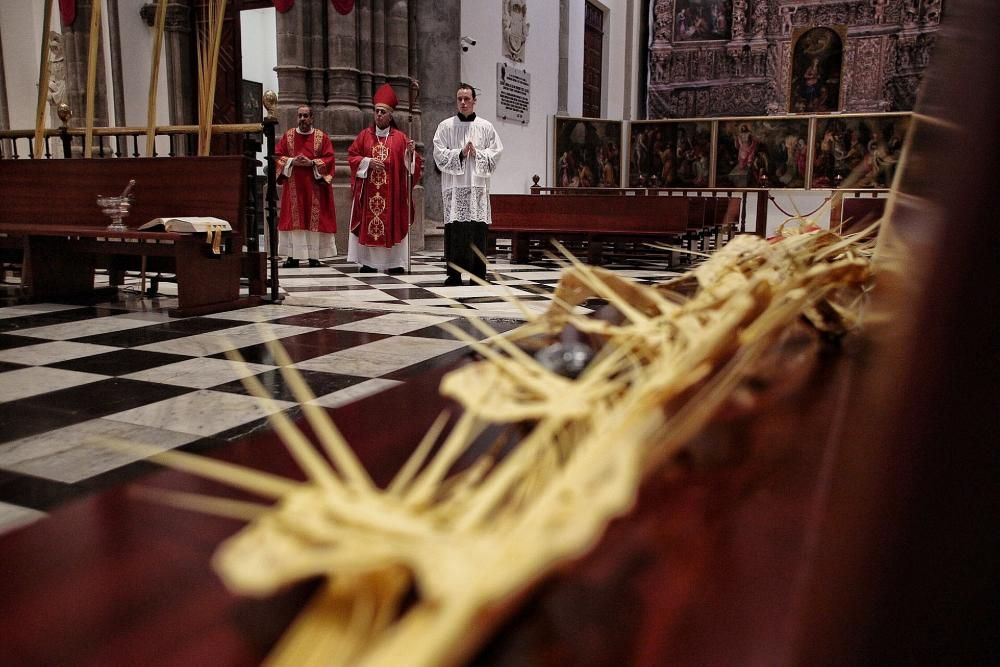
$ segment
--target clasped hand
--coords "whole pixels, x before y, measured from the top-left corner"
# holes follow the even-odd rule
[[[292,163],[294,166],[307,167],[312,167],[314,163],[308,158],[302,155],[298,155],[293,158]]]

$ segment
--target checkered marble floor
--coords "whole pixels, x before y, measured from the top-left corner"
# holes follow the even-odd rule
[[[43,303],[0,306],[0,533],[39,519],[60,503],[145,473],[152,467],[129,454],[95,449],[84,443],[100,437],[128,438],[166,449],[206,450],[267,427],[267,412],[280,409],[297,418],[301,410],[264,343],[279,339],[316,395],[315,403],[333,408],[383,390],[438,365],[453,363],[469,350],[436,325],[450,321],[477,338],[483,337],[463,316],[475,312],[501,333],[520,326],[523,315],[502,299],[501,293],[513,294],[530,308],[545,309],[560,275],[557,265],[547,262],[519,266],[500,260],[490,266],[489,286],[444,287],[445,270],[439,255],[415,255],[409,275],[362,273],[344,258],[332,258],[316,268],[282,269],[279,276],[283,302],[199,317],[170,318],[165,310],[176,303],[169,283],[159,283],[156,298],[138,292],[138,277],[131,277],[119,301],[95,304]],[[637,263],[612,267],[642,282],[659,281],[677,274]],[[253,374],[269,389],[275,402],[270,406],[249,394],[240,379]],[[225,358],[230,350],[238,350],[248,364],[242,366]]]
[[[347,308],[361,307],[396,312],[417,312],[447,315],[458,309],[476,312],[479,316],[523,318],[523,314],[504,299],[505,295],[515,297],[530,311],[547,310],[560,275],[560,268],[554,261],[543,260],[530,264],[513,264],[501,257],[491,259],[487,276],[490,287],[470,283],[469,275],[464,275],[463,286],[445,286],[445,264],[439,254],[415,254],[408,274],[396,275],[360,273],[358,266],[340,257],[325,261],[323,267],[314,268],[282,269],[280,283],[287,304]],[[666,270],[663,266],[637,260],[605,266],[643,283],[657,282],[679,274]],[[585,305],[596,306],[601,304],[596,300]]]

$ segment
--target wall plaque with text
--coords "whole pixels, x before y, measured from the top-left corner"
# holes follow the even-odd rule
[[[499,119],[527,124],[530,119],[530,74],[524,70],[515,68],[505,63],[497,63],[497,104],[496,115]]]

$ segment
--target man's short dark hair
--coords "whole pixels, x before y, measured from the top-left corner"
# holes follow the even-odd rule
[[[474,100],[476,99],[476,89],[471,85],[467,83],[462,82],[457,86],[456,93],[463,89],[467,89],[471,91],[471,95]]]

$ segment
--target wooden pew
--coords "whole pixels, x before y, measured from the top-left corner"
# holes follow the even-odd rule
[[[657,241],[674,243],[690,234],[692,207],[689,197],[673,197],[568,195],[525,195],[493,194],[491,198],[492,217],[491,234],[495,237],[510,237],[512,246],[511,260],[515,262],[527,262],[531,240],[584,240],[587,245],[587,259],[593,266],[601,263],[604,241]],[[699,228],[703,221],[699,217]]]
[[[856,192],[852,193],[845,193],[840,197],[835,197],[831,211],[831,221],[830,228],[836,230],[840,233],[848,233],[860,231],[872,224],[883,215],[887,199],[883,197],[877,197],[867,193]]]
[[[113,274],[126,269],[138,269],[145,257],[147,270],[175,273],[178,286],[178,307],[169,312],[175,316],[199,315],[257,304],[260,296],[240,297],[240,278],[244,271],[245,214],[247,158],[240,156],[110,159],[0,160],[0,198],[3,214],[0,224],[0,235],[5,235],[5,246],[21,242],[25,253],[22,280],[34,301],[79,297],[94,292],[94,271],[99,265],[111,268]],[[229,221],[234,231],[224,234],[221,254],[214,254],[202,234],[135,231],[142,223],[164,216],[213,216]],[[96,205],[97,194],[118,195],[131,178],[137,180],[130,214],[124,220],[130,231],[112,232],[106,229],[110,221]],[[262,291],[262,260],[247,268],[252,282]]]

